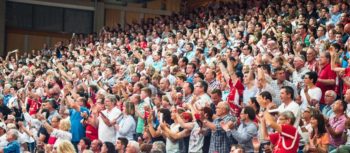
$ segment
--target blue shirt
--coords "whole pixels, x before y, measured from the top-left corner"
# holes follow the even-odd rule
[[[193,51],[189,51],[185,53],[185,57],[190,61],[195,57],[195,51],[191,50]]]
[[[238,141],[238,144],[242,145],[242,146],[246,152],[253,152],[254,150],[252,142],[253,137],[257,135],[258,131],[258,129],[256,125],[252,121],[248,123],[241,122],[237,130],[233,130],[228,132],[228,135],[231,135],[234,139]]]
[[[341,62],[342,68],[347,68],[348,67],[348,63],[346,59],[345,61],[343,57],[344,57],[344,52],[343,52],[340,57],[342,60]],[[350,54],[347,50],[345,53],[345,56],[349,59],[350,58]]]
[[[159,61],[153,61],[152,65],[155,70],[159,72],[162,70],[163,63],[162,60],[157,60]]]
[[[194,75],[190,76],[187,76],[187,77],[186,81],[191,83],[194,84],[193,80],[194,82],[193,78],[194,80]]]
[[[81,120],[84,118],[81,116],[81,112],[85,112],[89,114],[89,110],[85,107],[80,107],[80,112],[76,111],[75,109],[71,109],[69,110],[70,114],[71,129],[70,131],[72,134],[72,142],[79,142],[81,138],[85,137],[85,128],[81,122]]]
[[[334,114],[332,107],[328,105],[327,104],[324,108],[323,106],[322,113],[323,115],[329,118],[333,116]]]
[[[5,106],[7,106],[7,105],[9,101],[12,97],[12,95],[8,94],[9,95],[5,95],[3,101]]]
[[[331,22],[334,24],[336,24],[340,21],[341,13],[339,12],[336,13],[331,15]]]
[[[20,153],[20,143],[19,145],[18,141],[14,140],[16,141],[13,141],[9,143],[8,144],[7,146],[3,148],[4,153]]]

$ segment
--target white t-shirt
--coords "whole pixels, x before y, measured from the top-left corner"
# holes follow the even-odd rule
[[[167,78],[172,86],[173,85],[176,83],[176,77],[170,74],[167,76]]]
[[[300,144],[302,144],[303,145],[308,143],[311,132],[312,134],[313,129],[310,123],[304,126],[307,131],[303,132],[301,128],[303,127],[298,126],[298,127],[297,129],[301,137],[301,139],[299,143]]]
[[[318,102],[319,102],[322,96],[322,92],[320,88],[319,87],[315,87],[313,88],[308,90],[308,93],[311,99],[309,100],[313,99],[317,101]],[[300,93],[301,98],[302,102],[302,104],[300,106],[302,110],[305,110],[309,105],[308,101],[307,100],[306,96],[304,92],[304,89],[302,89]]]
[[[178,153],[180,152],[179,143],[178,141],[173,142],[173,141],[168,138],[166,138],[166,152],[169,153]],[[179,131],[180,126],[179,124],[173,123],[170,127],[171,132],[177,133],[181,131]]]
[[[110,127],[108,127],[102,119],[100,115],[98,118],[99,122],[98,132],[99,140],[101,140],[103,142],[108,142],[115,143],[116,139],[116,131],[114,127],[114,125]],[[102,113],[108,118],[110,122],[114,121],[120,116],[121,112],[118,108],[114,107],[111,111],[103,110]]]
[[[191,153],[201,153],[203,152],[202,149],[204,142],[204,136],[202,132],[200,132],[200,128],[197,122],[194,122],[194,126],[191,132],[190,137],[189,144],[189,148],[188,152]]]
[[[285,103],[283,103],[276,109],[278,110],[270,110],[273,112],[279,111],[277,112],[282,113],[286,111],[291,111],[294,115],[296,119],[294,125],[294,127],[298,127],[299,125],[300,120],[301,116],[300,106],[294,101],[290,102],[286,107]]]
[[[252,65],[254,61],[254,57],[250,55],[245,55],[241,54],[241,56],[239,56],[240,59],[244,66],[245,65],[251,66]]]
[[[52,133],[50,134],[54,137],[58,139],[56,140],[54,146],[58,146],[61,141],[66,140],[71,141],[72,137],[72,133],[68,132],[70,131],[66,131],[55,129],[54,129]]]
[[[347,142],[344,144],[349,145],[350,145],[350,129],[344,129],[347,130]],[[0,142],[1,142],[1,141],[0,140]]]
[[[2,134],[4,135],[0,136],[0,148],[3,148],[7,146],[8,142],[6,138],[6,134]]]

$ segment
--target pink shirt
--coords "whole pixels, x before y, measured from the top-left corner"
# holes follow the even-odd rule
[[[345,125],[346,119],[345,115],[343,115],[337,118],[336,117],[336,116],[331,117],[329,121],[329,123],[331,127],[335,132],[344,131],[345,129]],[[335,147],[339,147],[341,145],[345,143],[345,142],[342,138],[342,137],[335,138],[335,137],[330,136],[330,144]]]

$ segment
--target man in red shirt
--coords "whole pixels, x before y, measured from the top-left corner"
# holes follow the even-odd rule
[[[270,114],[268,110],[266,110],[268,104],[263,101],[261,96],[258,96],[257,100],[262,108],[261,110],[262,110],[260,117],[260,122],[262,122],[262,128],[263,136],[265,140],[269,140],[274,147],[273,149],[273,153],[296,153],[298,149],[299,146],[300,136],[297,131],[297,130],[293,125],[296,119],[294,115],[291,111],[286,111],[282,113],[280,113],[278,118],[276,122],[274,117]],[[267,125],[268,125],[276,131],[275,133],[268,134],[267,129]]]
[[[324,102],[324,96],[326,91],[329,90],[334,90],[336,85],[336,74],[333,70],[332,72],[330,62],[331,57],[329,52],[324,52],[320,53],[319,61],[319,65],[318,78],[316,85],[316,86],[320,88],[322,92],[322,96],[320,102],[320,110],[322,110],[325,105]]]

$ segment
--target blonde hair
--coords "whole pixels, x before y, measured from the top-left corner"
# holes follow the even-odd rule
[[[71,125],[70,120],[66,119],[62,119],[61,121],[60,119],[59,128],[64,131],[69,131],[71,127]]]
[[[70,141],[66,140],[61,140],[63,141],[60,141],[57,147],[57,153],[75,153],[75,149],[73,145]]]
[[[130,115],[134,115],[135,111],[135,109],[134,105],[130,102],[126,102],[124,103],[125,107],[125,110],[126,114]]]

